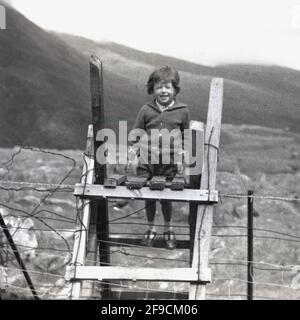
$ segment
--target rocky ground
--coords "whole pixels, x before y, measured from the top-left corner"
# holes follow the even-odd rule
[[[250,188],[256,195],[265,197],[255,199],[255,228],[254,253],[255,267],[254,271],[255,281],[254,295],[259,299],[300,299],[298,280],[300,265],[300,219],[299,202],[292,202],[270,199],[269,196],[299,200],[300,190],[300,136],[286,130],[267,129],[263,127],[223,125],[217,185],[222,201],[216,206],[211,250],[212,282],[208,287],[208,299],[246,299],[247,259],[247,199],[242,197],[236,198],[231,195],[245,195]],[[38,191],[25,189],[21,186],[22,190],[7,190],[2,188],[0,192],[0,206],[2,214],[17,244],[37,290],[40,296],[45,299],[64,299],[68,290],[63,277],[72,249],[76,215],[76,203],[71,190],[51,194]],[[19,147],[12,149],[0,149],[0,176],[3,181],[8,180],[57,184],[65,178],[63,184],[73,184],[79,181],[82,170],[82,151],[60,151],[50,150],[65,156],[29,150],[19,151]],[[173,251],[156,248],[147,249],[141,248],[113,247],[110,262],[115,265],[132,265],[171,267],[188,266],[189,251],[180,249]],[[6,244],[3,233],[1,233],[1,265],[9,268],[0,268],[2,298],[11,299],[31,298],[31,294],[26,285],[23,274],[19,270],[13,254]],[[121,220],[122,224],[111,224],[110,229],[111,233],[143,234],[145,227],[145,215],[143,210],[133,215]],[[177,298],[179,292],[188,290],[185,284],[163,283],[156,284],[142,283],[122,283],[123,287],[129,285],[136,290],[140,287],[148,289],[148,294],[142,293],[143,298],[151,298],[151,290],[168,291],[171,297]],[[174,218],[175,232],[183,237],[188,237],[188,205],[177,203],[174,207]],[[117,206],[111,201],[109,212],[111,219],[120,218],[143,207],[143,201],[134,201],[123,207]],[[162,224],[162,216],[158,214],[157,224]],[[71,159],[76,161],[76,167]]]

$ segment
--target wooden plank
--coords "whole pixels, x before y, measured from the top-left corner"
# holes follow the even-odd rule
[[[74,274],[70,277],[72,278],[84,280],[121,280],[144,281],[164,281],[185,282],[189,282],[200,281],[199,280],[198,269],[196,268],[159,268],[137,267],[108,267],[86,266],[80,267],[80,266],[74,269]],[[210,277],[210,274],[201,273],[204,278],[200,280],[201,281],[208,281]]]
[[[204,161],[204,125],[202,122],[191,120],[190,123],[190,129],[196,132],[201,133],[202,140],[200,141],[201,145],[197,146],[195,145],[196,139],[192,139],[192,145],[190,146],[194,155],[196,152],[196,147],[200,147],[202,150],[200,157],[196,160],[201,162],[202,169],[201,174],[191,174],[189,167],[188,166],[185,170],[187,178],[188,176],[189,186],[192,189],[200,189],[200,182],[203,169]],[[194,243],[194,237],[196,225],[196,218],[197,214],[198,204],[194,202],[189,202],[189,214],[190,236],[190,264],[192,264],[193,253]]]
[[[95,206],[96,205],[95,201],[91,201],[90,208],[90,220],[87,247],[86,262],[87,260],[89,261],[88,265],[97,265],[98,252],[97,231],[97,223],[96,225],[97,219],[97,212]],[[96,288],[98,284],[94,282],[87,282],[82,288],[81,292],[82,292],[81,296],[87,296],[94,297],[96,293]]]
[[[138,291],[138,289],[134,290],[129,289],[130,291],[126,290],[126,288],[122,287],[117,289],[114,285],[111,290],[110,300],[187,300],[188,298],[188,292],[182,291],[177,291],[177,290],[173,292],[167,291],[169,292],[155,291],[147,291],[146,289],[142,289]]]
[[[150,190],[164,190],[164,189],[166,185],[166,177],[164,176],[154,176],[149,182],[149,186]]]
[[[191,184],[189,183],[198,179],[198,181],[203,170],[204,156],[204,125],[203,123],[199,121],[191,120],[189,129],[191,132],[192,139],[187,141],[190,143],[188,144],[190,149],[189,153],[193,156],[192,160],[196,161],[196,166],[185,166],[185,176],[187,177],[189,185]],[[201,168],[199,171],[194,169],[196,168]],[[195,145],[198,141],[199,145]],[[198,171],[196,175],[195,171]]]
[[[104,129],[105,126],[104,121],[104,111],[103,88],[103,68],[102,63],[99,58],[95,56],[91,56],[90,61],[90,89],[91,97],[92,117],[94,144],[94,155],[96,160],[96,154],[97,150],[103,143],[103,141],[97,141],[97,134],[99,130]],[[106,169],[105,165],[101,165],[97,160],[95,163],[95,183],[99,183],[103,184],[106,176]]]
[[[132,235],[128,235],[120,234],[110,234],[110,239],[109,237],[110,245],[111,247],[115,246],[126,246],[126,245],[130,246],[134,245],[141,246],[141,237],[139,237]],[[189,249],[190,247],[190,241],[188,237],[189,236],[185,236],[176,234],[176,248],[179,249]],[[154,247],[156,248],[160,248],[165,249],[165,242],[163,238],[159,238],[155,239]],[[141,247],[138,249],[143,250],[147,250],[146,246],[145,248]]]
[[[136,190],[135,189],[131,190],[124,186],[118,186],[114,189],[106,188],[102,185],[94,185],[88,184],[84,185],[80,184],[75,184],[74,195],[89,198],[113,198],[136,199],[136,200],[149,199],[164,200],[192,202],[214,203],[218,202],[218,192],[214,190],[210,191],[206,190],[198,189],[170,190],[172,189],[156,190],[150,190],[149,187],[144,187],[140,189]]]
[[[214,78],[211,83],[209,103],[208,108],[207,123],[205,133],[204,169],[201,179],[200,189],[208,189],[214,192],[215,188],[217,169],[219,143],[220,137],[223,100],[223,79],[219,78]],[[192,264],[192,268],[198,268],[200,274],[201,270],[207,270],[209,263],[210,242],[212,225],[213,211],[213,207],[208,205],[198,205],[198,209],[197,213]],[[189,299],[205,299],[206,289],[206,284],[191,284],[190,290]]]
[[[90,61],[90,86],[91,96],[92,118],[94,137],[94,148],[95,170],[95,184],[103,184],[106,177],[106,166],[99,163],[96,159],[97,150],[105,141],[97,141],[97,135],[98,131],[105,128],[103,89],[103,64],[97,56],[91,56]],[[107,241],[109,233],[108,214],[108,205],[106,199],[96,199],[97,233],[97,237],[100,243],[99,248],[100,265],[104,264],[105,265],[110,262],[109,246]]]
[[[116,174],[115,174],[111,176],[106,178],[104,181],[104,187],[113,188],[114,188],[118,185],[119,185],[123,184],[126,180],[126,175]]]
[[[142,187],[146,186],[148,180],[147,177],[129,176],[128,176],[125,183],[126,187],[131,190],[141,189]]]
[[[77,222],[74,237],[73,255],[72,256],[71,264],[76,266],[85,264],[86,248],[86,243],[88,235],[89,228],[90,214],[90,201],[86,200],[81,200],[80,206],[84,209],[79,211],[80,217],[77,217]],[[90,125],[88,128],[87,140],[86,147],[86,151],[84,157],[84,162],[82,174],[81,183],[93,183],[94,170],[94,162],[92,150],[93,150],[93,127]],[[82,281],[76,281],[72,283],[70,293],[70,299],[79,299],[81,294],[82,285]]]
[[[89,225],[87,229],[88,233],[87,244],[85,242],[84,244],[86,247],[86,253],[85,258],[90,260],[89,265],[97,265],[97,245],[96,222],[96,218],[95,201],[91,201],[89,205],[90,209],[90,216]],[[80,297],[91,297],[95,295],[95,283],[88,282],[82,284]],[[90,138],[91,143],[87,147],[85,153],[94,160],[94,151],[93,136],[94,138],[93,131],[93,125],[89,125],[89,129],[88,138]],[[90,251],[92,253],[89,257],[88,255]],[[92,168],[93,174],[94,177],[94,168]]]
[[[186,181],[184,180],[186,180],[184,176],[180,176],[179,174],[176,174],[171,183],[170,188],[171,190],[175,190],[180,191],[184,190],[185,185]]]

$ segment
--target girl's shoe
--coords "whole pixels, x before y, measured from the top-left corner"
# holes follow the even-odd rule
[[[173,231],[169,230],[170,231],[167,231],[163,233],[165,242],[166,248],[172,250],[176,248],[176,240],[175,233]]]
[[[142,240],[141,241],[141,245],[146,246],[152,246],[157,233],[155,231],[147,230],[144,235]]]

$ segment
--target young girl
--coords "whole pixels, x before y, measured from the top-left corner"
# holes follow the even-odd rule
[[[177,101],[176,97],[180,90],[179,83],[180,79],[177,71],[167,66],[166,66],[152,72],[147,83],[147,93],[153,96],[153,101],[143,105],[137,116],[133,129],[143,129],[149,137],[152,129],[167,130],[169,132],[175,129],[182,135],[184,130],[189,128],[189,124],[190,120],[189,111],[186,105]],[[157,146],[158,154],[158,159],[155,163],[139,161],[136,175],[146,177],[150,180],[154,176],[165,176],[167,180],[172,180],[178,171],[178,167],[174,160],[174,153],[179,152],[174,149],[174,144],[170,143],[169,150],[171,156],[169,163],[162,162],[162,145],[161,147],[162,134],[159,134],[159,142]],[[176,238],[171,224],[172,216],[172,202],[161,200],[161,207],[164,218],[164,231],[163,235],[167,249],[174,249],[176,246]],[[148,224],[148,230],[146,231],[142,240],[142,244],[146,246],[152,246],[157,233],[155,228],[156,200],[145,200],[146,212]],[[151,145],[151,151],[156,148]],[[132,148],[129,152],[134,152]]]

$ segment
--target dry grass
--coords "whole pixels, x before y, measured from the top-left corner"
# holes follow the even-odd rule
[[[248,189],[254,189],[256,195],[294,197],[300,194],[299,177],[299,157],[295,150],[300,150],[299,136],[288,132],[271,130],[264,128],[224,125],[223,129],[224,139],[221,151],[217,187],[221,195],[241,193],[245,194]],[[295,266],[299,265],[300,217],[299,206],[291,203],[266,199],[255,200],[255,209],[257,213],[255,220],[255,228],[299,236],[299,238],[263,231],[255,231],[255,235],[272,238],[256,238],[254,247],[256,264],[255,275],[255,295],[259,297],[289,299],[299,298],[299,292],[290,286],[297,280]],[[222,201],[215,209],[211,257],[213,276],[213,282],[208,287],[208,298],[212,299],[225,298],[245,299],[246,289],[246,254],[247,250],[246,233],[246,199],[234,199],[222,197]],[[58,183],[72,167],[72,162],[64,158],[26,150],[16,156],[6,180],[52,183]],[[51,230],[38,232],[39,248],[51,248],[52,250],[38,250],[37,258],[28,262],[28,267],[43,273],[32,276],[37,286],[47,284],[54,285],[58,279],[46,273],[63,275],[66,252],[54,250],[66,250],[66,242]],[[170,251],[157,248],[118,248],[112,247],[111,264],[168,267],[174,266],[181,267],[189,265],[189,252],[185,250]],[[76,218],[75,200],[71,192],[67,193],[56,193],[49,197],[40,209],[46,210],[37,216],[41,218]],[[31,212],[44,196],[36,191],[0,191],[0,202],[12,207]],[[140,235],[145,231],[145,214],[143,210],[134,215],[121,220],[122,224],[113,224],[109,227],[112,234],[122,232]],[[174,225],[183,227],[175,227],[175,231],[188,237],[188,205],[177,203],[174,207]],[[61,152],[77,161],[77,166],[64,183],[73,184],[79,181],[82,168],[82,151],[66,151]],[[120,218],[143,207],[143,201],[134,201],[117,211],[110,202],[109,219]],[[164,283],[152,284],[139,282],[138,287],[179,292],[188,290],[185,284]],[[75,224],[58,221],[44,220],[55,229],[73,229]],[[18,148],[12,149],[0,149],[1,164],[7,161]],[[24,285],[21,274],[16,275],[16,271],[9,273],[13,284]],[[61,233],[72,249],[73,238],[66,233]],[[37,229],[48,229],[40,221],[33,219]],[[163,224],[162,215],[159,207],[156,224]],[[216,227],[230,225],[240,226],[240,228]],[[2,167],[1,176],[7,172]],[[163,228],[158,228],[160,234]],[[123,252],[113,252],[117,249]]]

